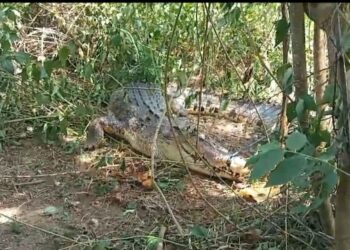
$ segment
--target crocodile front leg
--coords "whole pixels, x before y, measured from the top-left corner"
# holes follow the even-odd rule
[[[104,137],[104,126],[107,122],[107,117],[101,117],[93,120],[89,125],[87,131],[87,138],[85,143],[84,148],[90,150],[97,148],[102,141]]]
[[[110,115],[103,117],[97,118],[92,121],[88,127],[87,136],[87,137],[84,148],[89,150],[94,149],[98,147],[102,141],[105,133],[119,137],[123,137],[125,130],[127,126],[126,124],[119,121],[112,116]]]

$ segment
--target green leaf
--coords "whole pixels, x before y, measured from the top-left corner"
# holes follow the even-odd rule
[[[235,23],[239,20],[241,13],[241,9],[239,7],[235,7],[231,12],[230,14],[231,20],[232,22],[230,23]]]
[[[2,50],[7,52],[8,51],[11,49],[11,45],[10,41],[4,38],[3,38],[0,43],[1,44],[1,48]]]
[[[318,156],[318,160],[319,159],[326,161],[334,160],[336,156],[337,150],[336,146],[335,145],[334,143],[333,145],[327,148],[326,152],[322,153]]]
[[[7,17],[12,21],[16,21],[16,16],[13,12],[9,11],[8,13],[7,11]]]
[[[336,187],[338,183],[338,176],[334,168],[333,171],[329,171],[326,175],[322,182],[321,189],[321,193],[322,197],[327,197],[333,192]]]
[[[112,43],[115,45],[113,46],[119,47],[121,45],[122,39],[119,33],[118,33],[112,37]]]
[[[252,156],[247,160],[246,164],[249,165],[254,165],[259,159],[261,155],[262,154],[257,154]]]
[[[290,24],[286,21],[287,20],[283,18],[275,22],[276,35],[275,38],[275,47],[279,45],[286,37],[288,33]]]
[[[183,71],[179,71],[178,73],[177,71],[177,76],[179,80],[180,84],[180,88],[181,87],[187,86],[187,81],[188,83],[187,78],[187,76],[185,72]]]
[[[273,149],[277,149],[281,148],[280,143],[277,141],[272,141],[272,142],[262,145],[259,147],[259,151],[261,151],[261,153],[264,153],[269,151]]]
[[[234,3],[223,3],[222,6],[223,6],[223,10],[228,11],[232,10],[231,9],[234,5]]]
[[[64,46],[58,51],[58,55],[60,60],[62,64],[65,63],[68,58],[70,51],[69,47],[65,46]]]
[[[68,43],[68,47],[71,55],[74,55],[76,53],[77,47],[73,41],[71,41]]]
[[[11,32],[7,35],[9,36],[9,40],[11,44],[17,40],[19,39],[19,37],[16,32]]]
[[[340,44],[344,51],[347,52],[350,48],[350,33],[348,32],[344,34],[341,38]]]
[[[331,135],[329,131],[325,130],[320,130],[322,131],[317,131],[313,133],[311,133],[309,137],[310,139],[310,141],[313,145],[318,146],[322,143],[320,142],[324,142],[328,145],[330,144],[331,140]]]
[[[46,105],[50,104],[51,100],[50,96],[47,94],[38,94],[37,96],[36,94],[36,99],[38,104],[41,105]]]
[[[62,134],[67,135],[67,134],[68,130],[67,132],[68,125],[69,125],[67,120],[66,119],[62,119],[64,120],[60,121],[59,125],[60,131]]]
[[[46,72],[49,77],[50,77],[54,69],[59,68],[60,66],[59,61],[57,60],[48,60],[44,62],[44,67]]]
[[[121,160],[120,167],[120,168],[123,173],[126,169],[127,168],[124,156]]]
[[[21,75],[22,82],[28,81],[27,80],[29,76],[28,75],[27,68],[26,68],[22,70]]]
[[[288,137],[286,141],[286,146],[291,150],[299,151],[303,146],[304,147],[307,142],[307,139],[305,135],[297,131],[288,136]]]
[[[320,173],[324,174],[324,176],[328,175],[328,174],[334,170],[334,169],[333,165],[330,164],[325,162],[315,161],[314,159],[314,166],[310,172],[309,175],[310,175],[316,172],[320,172]]]
[[[112,241],[106,240],[100,240],[98,241],[93,245],[92,250],[107,250],[108,248],[109,246],[110,248],[111,242]]]
[[[296,177],[300,175],[301,171],[306,167],[307,167],[307,162],[305,158],[305,157],[298,155],[285,159],[277,165],[277,167],[273,170],[269,176],[268,181],[266,185],[266,187],[270,187],[272,186],[285,184],[292,180]]]
[[[292,103],[288,103],[287,106],[287,114],[288,122],[290,122],[294,120],[297,116],[296,109],[296,102],[290,102]]]
[[[323,177],[318,184],[320,188],[319,197],[323,197],[323,198],[327,197],[333,192],[335,188],[338,183],[338,176],[335,168],[333,165],[323,162],[317,162],[311,173],[311,174],[316,172],[320,173],[324,176]]]
[[[21,16],[20,12],[14,9],[11,9],[11,12],[17,17],[21,17]]]
[[[334,85],[336,84],[331,83],[333,84],[328,84],[325,89],[323,99],[321,104],[332,104],[335,96],[335,99],[338,96],[339,92],[337,86]],[[336,96],[335,94],[336,91]]]
[[[82,105],[80,105],[78,104],[75,109],[75,115],[78,117],[82,117],[89,113],[88,110],[88,108],[86,106]]]
[[[199,238],[207,238],[209,233],[208,229],[199,225],[194,225],[191,230],[191,235],[192,235]]]
[[[274,149],[262,154],[258,159],[255,164],[253,164],[252,170],[250,178],[252,180],[256,180],[264,176],[269,172],[283,159],[284,153],[283,149],[279,148],[278,149]]]
[[[277,80],[280,82],[282,82],[284,77],[287,70],[292,67],[291,63],[286,63],[282,65],[278,68],[276,74],[277,72]]]
[[[35,81],[40,81],[40,78],[41,72],[39,68],[36,64],[33,64],[32,67],[32,76]]]
[[[91,64],[90,63],[86,63],[88,64],[85,64],[84,69],[84,76],[86,79],[90,79],[91,76],[93,72],[93,68]]]
[[[293,91],[293,69],[291,67],[286,70],[282,80],[282,86],[286,94],[290,95]]]
[[[49,206],[45,208],[43,212],[45,215],[52,215],[56,214],[60,212],[60,209],[54,206]]]
[[[148,236],[147,239],[147,250],[157,250],[157,246],[158,246],[161,241],[162,243],[162,239],[152,236]]]
[[[304,104],[306,109],[315,111],[317,110],[317,106],[315,101],[313,97],[311,95],[307,94],[301,97],[304,101]]]
[[[185,107],[188,108],[192,105],[193,101],[195,100],[197,95],[195,94],[197,93],[195,93],[188,95],[185,99]]]
[[[113,164],[113,159],[115,159],[111,156],[107,155],[107,156],[102,157],[98,163],[96,164],[96,168],[98,168],[106,166]]]
[[[318,208],[319,208],[319,207],[323,202],[325,200],[318,197],[316,197],[312,202],[308,208],[309,212],[310,210],[314,210]]]
[[[295,109],[297,115],[299,119],[302,118],[303,115],[305,110],[304,100],[300,98],[297,103]]]
[[[45,67],[41,66],[40,69],[40,79],[43,79],[48,77],[48,75],[45,69]]]
[[[160,37],[162,32],[161,31],[157,29],[157,30],[154,31],[154,39],[159,39]]]
[[[0,11],[0,21],[3,21],[5,17],[6,19],[7,15],[7,10],[10,8],[7,7],[1,10]]]
[[[316,150],[315,146],[309,143],[308,142],[300,152],[301,153],[305,154],[306,155],[312,156],[314,155]]]
[[[14,74],[14,66],[11,59],[4,59],[1,63],[1,67],[5,70],[11,74]]]
[[[241,9],[238,7],[234,7],[231,11],[231,9],[226,12],[224,16],[225,22],[228,24],[234,24],[238,22],[241,14]]]
[[[228,98],[224,98],[221,100],[220,107],[220,111],[225,111],[227,109],[229,102]]]
[[[6,130],[0,130],[0,137],[1,139],[5,138],[6,134]]]
[[[59,137],[59,127],[54,123],[52,124],[47,124],[47,127],[45,132],[46,140],[49,142],[57,141]]]
[[[30,55],[24,52],[17,52],[14,54],[14,58],[19,64],[24,65],[30,62]]]
[[[298,178],[294,178],[291,182],[293,186],[302,190],[308,189],[311,185],[311,183],[309,177],[310,176],[303,175],[299,175],[299,177]]]
[[[16,234],[18,234],[22,233],[23,229],[22,225],[21,224],[16,222],[12,222],[11,225],[11,231]]]

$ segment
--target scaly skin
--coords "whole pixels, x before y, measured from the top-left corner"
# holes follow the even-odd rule
[[[97,118],[92,121],[88,128],[86,144],[87,149],[97,148],[104,137],[104,133],[110,134],[125,140],[137,151],[149,157],[151,156],[151,151],[154,135],[162,114],[165,109],[165,101],[161,93],[160,89],[155,89],[155,86],[143,83],[135,83],[130,87],[119,90],[112,94],[108,109],[108,116]],[[195,152],[191,146],[196,144],[196,136],[193,131],[189,131],[190,125],[186,119],[178,117],[172,119],[172,124],[180,143],[182,154],[188,167],[192,170],[203,174],[215,176],[214,172],[221,177],[231,179],[235,179],[236,173],[246,173],[247,169],[244,168],[246,161],[240,157],[232,157],[226,152],[212,145],[214,143],[199,137],[198,152],[209,164],[211,168],[206,167],[206,164],[199,160]],[[154,156],[159,159],[163,159],[183,163],[168,119],[165,115],[162,121],[157,139],[157,148]]]

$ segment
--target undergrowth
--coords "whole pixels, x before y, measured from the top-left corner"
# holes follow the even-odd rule
[[[2,4],[0,15],[2,20],[0,41],[1,47],[0,63],[2,80],[0,84],[0,142],[8,141],[15,137],[18,132],[25,133],[33,130],[47,142],[53,142],[62,134],[72,133],[81,137],[87,124],[96,113],[101,113],[112,91],[133,81],[143,80],[160,84],[164,84],[164,71],[166,52],[169,45],[170,35],[179,5],[173,4],[128,4],[124,3],[76,4],[31,3],[29,4]],[[207,43],[209,48],[206,88],[225,89],[236,99],[252,95],[259,99],[268,97],[268,92],[261,91],[270,85],[271,79],[254,58],[254,52],[246,45],[250,42],[239,34],[244,34],[244,25],[239,17],[245,12],[248,23],[253,24],[256,30],[255,41],[263,41],[264,36],[269,36],[261,26],[258,17],[253,15],[251,5],[237,4],[215,4],[210,7],[212,20],[216,22],[215,30],[220,37],[219,41],[215,34],[214,29],[210,29]],[[170,54],[169,63],[170,67],[169,80],[185,85],[198,75],[202,66],[202,48],[205,23],[204,9],[200,5],[187,3],[184,6],[175,35],[174,48]],[[249,66],[254,65],[252,81],[248,86],[249,93],[244,92],[239,80]],[[278,63],[280,52],[273,49],[268,42],[263,42],[262,51],[275,55],[268,59]],[[235,62],[236,72],[229,63],[220,44],[220,40],[226,45],[231,60]],[[273,29],[273,22],[265,21]]]

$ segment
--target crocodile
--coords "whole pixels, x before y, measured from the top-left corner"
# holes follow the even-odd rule
[[[282,106],[278,103],[273,101],[268,103],[254,103],[251,101],[234,101],[227,98],[227,93],[223,93],[220,95],[207,89],[203,89],[201,95],[201,116],[213,116],[230,120],[236,123],[246,123],[259,126],[263,125],[271,130],[274,130],[278,124],[278,117]],[[179,115],[198,114],[199,106],[199,96],[200,90],[187,87],[179,91],[176,83],[173,82],[168,85],[167,93],[172,97],[171,104],[174,111]],[[226,102],[226,105],[222,105]]]
[[[146,156],[151,157],[152,153],[152,147],[156,131],[159,130],[154,151],[156,159],[163,159],[180,163],[184,160],[189,169],[196,172],[210,176],[215,176],[228,179],[235,180],[238,175],[246,174],[248,170],[245,159],[235,153],[231,153],[226,149],[214,141],[209,139],[203,134],[197,135],[195,125],[185,117],[169,115],[166,111],[166,103],[161,89],[154,84],[141,82],[136,82],[117,90],[112,94],[109,102],[107,115],[94,119],[89,125],[87,131],[87,138],[85,144],[85,148],[90,150],[96,148],[102,141],[105,133],[122,139],[128,142],[133,149]],[[180,154],[179,146],[181,150]]]

